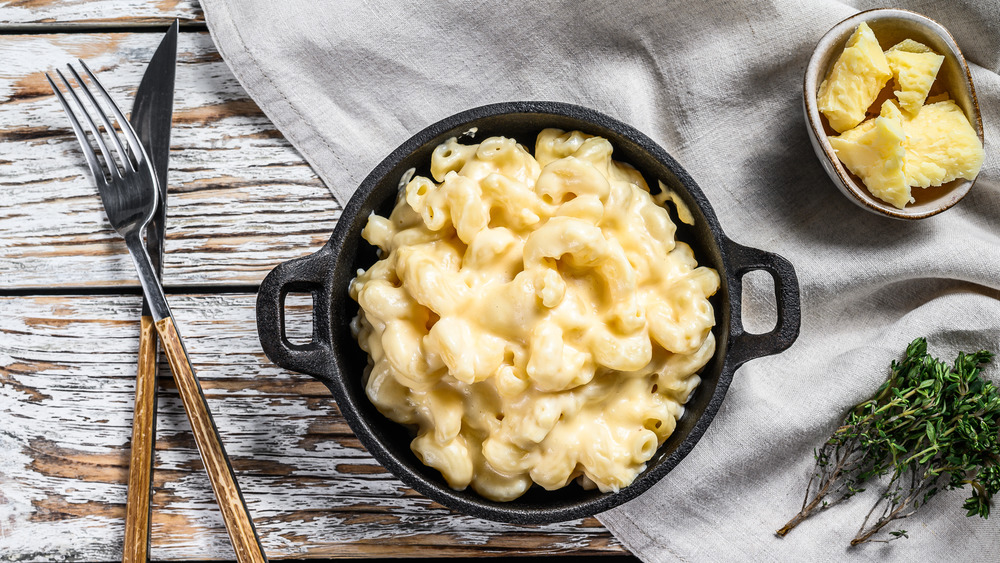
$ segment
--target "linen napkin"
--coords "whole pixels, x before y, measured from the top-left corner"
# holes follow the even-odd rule
[[[810,146],[801,109],[802,76],[813,47],[828,28],[859,10],[885,6],[863,1],[574,2],[570,1],[401,3],[384,0],[335,4],[305,0],[202,0],[209,27],[223,57],[255,101],[308,160],[342,205],[374,166],[409,136],[441,118],[481,104],[514,100],[553,100],[580,104],[608,114],[645,132],[677,158],[704,190],[728,235],[739,243],[779,253],[795,264],[801,285],[803,318],[800,339],[783,354],[750,362],[738,371],[722,408],[693,452],[653,489],[599,518],[636,555],[645,561],[844,561],[873,559],[955,561],[995,560],[1000,547],[997,519],[966,518],[960,506],[966,492],[943,492],[904,525],[912,537],[885,544],[846,547],[875,498],[873,489],[806,521],[783,540],[773,535],[800,507],[815,448],[820,446],[848,407],[871,395],[912,338],[927,335],[932,353],[950,361],[958,350],[1000,349],[1000,145],[1000,5],[994,2],[909,1],[895,4],[936,19],[951,31],[968,58],[983,113],[987,156],[980,178],[969,195],[951,211],[923,221],[901,222],[870,214],[850,203],[824,174]],[[765,333],[773,323],[774,307],[769,277],[755,273],[746,280],[744,315],[749,329]],[[1000,367],[991,366],[986,376],[1000,381]]]

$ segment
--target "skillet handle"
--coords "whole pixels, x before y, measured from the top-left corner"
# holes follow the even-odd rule
[[[727,239],[727,254],[732,266],[729,280],[731,311],[731,325],[729,358],[735,369],[750,360],[784,351],[795,341],[799,333],[801,321],[801,308],[799,284],[792,264],[780,255],[741,245]],[[774,330],[763,334],[746,333],[742,324],[742,277],[754,270],[768,271],[774,281],[777,310],[777,321]]]
[[[321,250],[311,255],[281,263],[270,272],[261,283],[258,293],[256,313],[259,338],[263,349],[268,358],[279,366],[294,371],[320,377],[324,375],[333,358],[332,339],[331,296],[326,286],[334,260],[334,253],[330,247],[324,246]],[[311,341],[306,344],[291,344],[286,335],[284,313],[285,298],[289,292],[308,292],[312,294],[313,304],[313,332]]]

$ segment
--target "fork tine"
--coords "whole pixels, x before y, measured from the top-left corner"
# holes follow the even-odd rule
[[[76,106],[83,115],[85,120],[93,134],[110,173],[112,177],[122,176],[98,127],[82,103],[71,84],[58,68],[56,72],[62,81]]]
[[[138,165],[142,166],[145,160],[145,152],[131,125],[125,118],[120,109],[104,87],[82,59],[78,59],[85,71],[96,86],[101,94],[107,102],[113,112],[118,123],[122,131],[125,135],[126,139],[134,154]]]
[[[124,168],[128,171],[134,171],[134,167],[125,150],[113,126],[107,116],[105,112],[99,104],[93,94],[72,65],[67,64],[67,66],[92,106],[97,112],[103,124],[115,147]]]
[[[78,119],[73,111],[70,107],[66,99],[48,73],[45,73],[46,78],[69,119],[75,134],[90,168],[95,181],[99,186],[106,185],[106,180],[105,175],[100,163],[92,147],[89,142],[83,129]],[[72,95],[73,93],[66,80],[58,71],[56,71]],[[107,154],[103,145],[101,149],[107,159]],[[91,120],[90,124],[92,129],[96,130]],[[97,136],[100,139],[99,133]]]

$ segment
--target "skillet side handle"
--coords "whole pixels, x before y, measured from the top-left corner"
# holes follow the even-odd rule
[[[325,283],[329,276],[334,262],[334,252],[328,247],[324,247],[316,253],[280,264],[271,271],[262,282],[258,292],[256,313],[258,333],[261,345],[268,358],[280,367],[318,377],[323,377],[333,358],[332,342],[331,297]],[[306,344],[292,344],[286,337],[284,310],[285,298],[289,292],[307,292],[312,294],[313,304],[313,331],[311,341]]]
[[[730,359],[735,369],[750,360],[779,353],[791,346],[798,336],[801,322],[801,308],[799,283],[792,264],[780,255],[749,247],[727,240],[727,253],[732,267],[729,280],[731,310]],[[774,281],[777,310],[777,321],[774,330],[763,334],[753,334],[745,331],[742,324],[742,277],[754,270],[768,271]]]

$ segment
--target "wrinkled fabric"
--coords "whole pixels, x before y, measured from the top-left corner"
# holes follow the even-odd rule
[[[958,350],[1000,349],[1000,240],[997,223],[1000,206],[1000,3],[905,1],[896,5],[932,17],[950,30],[968,58],[983,115],[987,155],[980,178],[968,196],[952,210],[925,220],[905,223],[868,213],[847,200],[822,171],[809,143],[801,107],[803,72],[814,45],[834,24],[860,10],[879,7],[868,1],[660,2],[403,3],[384,1],[329,3],[300,0],[203,0],[210,30],[226,62],[255,101],[306,158],[342,205],[373,167],[412,134],[446,116],[487,103],[516,100],[555,100],[588,106],[632,125],[657,141],[682,164],[704,190],[727,234],[737,242],[781,254],[795,264],[802,290],[802,330],[796,343],[782,354],[752,361],[737,371],[722,408],[693,452],[656,486],[633,501],[600,516],[600,521],[644,561],[846,561],[875,559],[949,561],[995,560],[1000,544],[997,521],[964,517],[961,491],[944,492],[902,525],[912,537],[884,544],[847,547],[875,499],[875,488],[808,520],[782,540],[773,533],[799,510],[814,454],[849,407],[871,395],[914,337],[928,336],[931,352],[951,362]],[[776,316],[770,279],[759,272],[745,278],[744,322],[752,331],[767,332]],[[1000,381],[1000,368],[992,366],[985,375]]]

